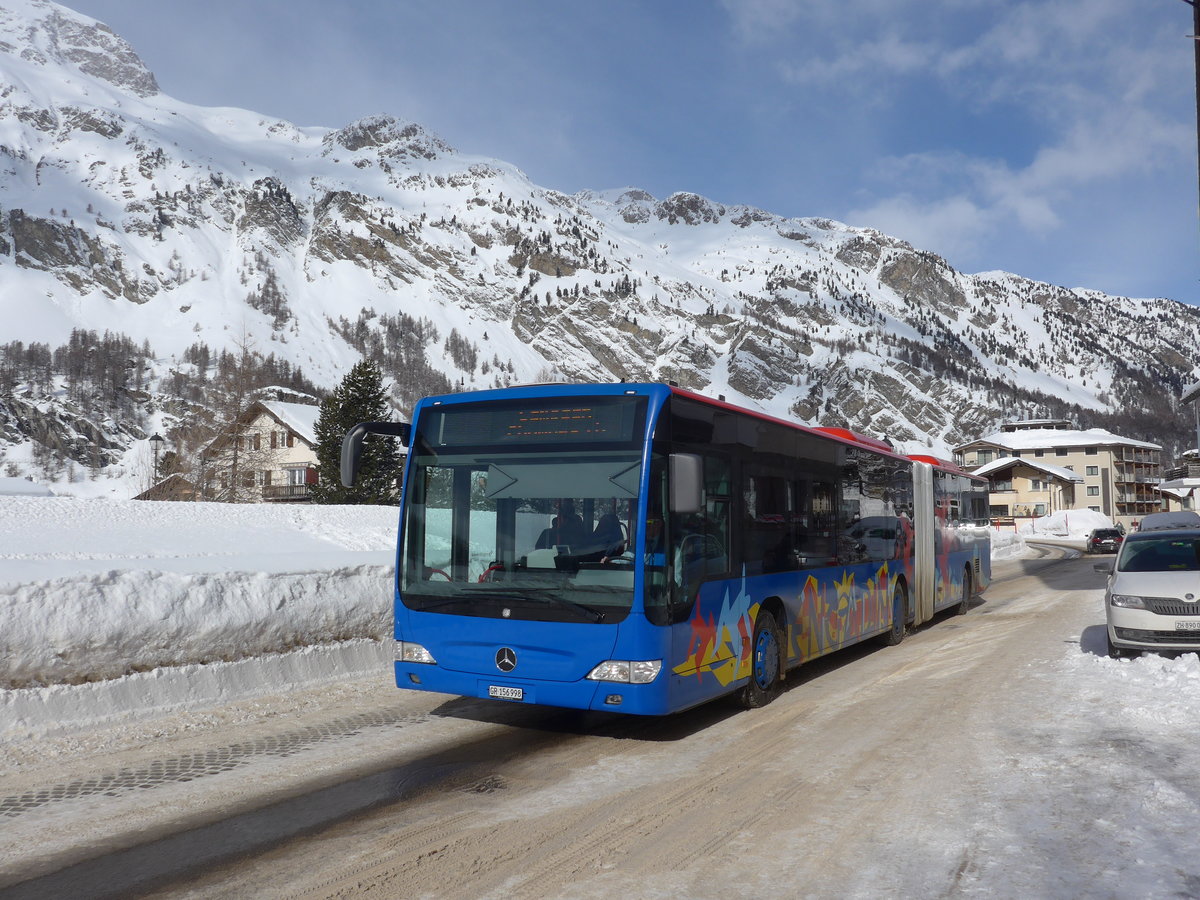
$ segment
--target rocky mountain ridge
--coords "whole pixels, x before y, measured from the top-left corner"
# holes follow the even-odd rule
[[[5,341],[59,345],[76,329],[113,332],[150,347],[141,405],[108,426],[51,389],[37,391],[21,373],[0,387],[0,451],[9,461],[26,459],[36,429],[27,426],[30,407],[99,429],[91,439],[131,448],[150,429],[170,428],[188,415],[166,386],[179,378],[203,379],[193,348],[246,348],[283,360],[326,389],[364,355],[382,364],[402,409],[426,392],[490,387],[543,379],[666,380],[804,422],[848,427],[941,452],[1017,416],[1063,416],[1165,444],[1170,452],[1186,442],[1190,429],[1174,398],[1194,374],[1200,347],[1200,310],[1170,300],[1126,298],[1042,284],[1007,273],[963,274],[936,255],[875,231],[817,218],[787,218],[682,192],[661,200],[635,188],[563,194],[538,187],[510,163],[460,153],[418,124],[379,114],[338,129],[304,128],[242,110],[199,108],[167,97],[131,47],[104,25],[46,0],[0,0],[0,66],[13,75],[0,85],[0,305]]]

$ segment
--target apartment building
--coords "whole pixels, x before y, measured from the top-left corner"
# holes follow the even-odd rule
[[[1065,420],[1036,420],[1005,424],[1000,431],[954,448],[954,459],[961,467],[988,475],[993,481],[991,500],[993,517],[1041,516],[1064,509],[1088,509],[1105,514],[1115,522],[1131,529],[1143,516],[1163,509],[1163,496],[1157,487],[1161,481],[1161,446],[1116,435],[1103,429],[1078,430]]]

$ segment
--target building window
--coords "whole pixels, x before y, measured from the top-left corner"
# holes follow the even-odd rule
[[[1064,448],[1057,448],[1055,451],[1056,456],[1060,457],[1064,457],[1068,455],[1068,449]]]
[[[1035,457],[1036,457],[1040,458],[1044,456],[1044,450],[1040,449],[1036,449],[1034,453]]]
[[[1046,515],[1046,504],[1042,503],[1037,503],[1039,504],[1035,504],[1034,509],[1033,516],[1042,516]]]
[[[1087,447],[1085,451],[1085,455],[1098,455],[1098,447]]]
[[[993,452],[990,450],[979,449],[977,453],[978,464],[982,465],[991,462],[993,459]]]
[[[1099,513],[1101,511],[1099,506],[1091,506],[1087,508],[1091,511]]]
[[[1086,466],[1086,475],[1091,476],[1099,476],[1099,466]]]
[[[1099,486],[1087,486],[1087,496],[1099,496],[1100,490]]]

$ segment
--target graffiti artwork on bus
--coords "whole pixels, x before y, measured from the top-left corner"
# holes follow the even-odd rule
[[[800,661],[808,660],[848,645],[864,635],[885,630],[891,623],[891,596],[895,578],[887,560],[876,568],[860,567],[844,569],[840,579],[829,575],[819,580],[815,574],[808,574],[791,623],[791,642],[789,646],[789,659]]]
[[[732,593],[734,581],[711,582],[701,587],[694,612],[689,622],[691,633],[687,652],[684,660],[672,670],[677,674],[696,674],[701,680],[706,673],[711,673],[721,685],[726,686],[749,673],[751,638],[754,620],[759,610],[759,603],[752,602],[745,577],[736,582],[737,594]]]
[[[795,575],[740,579],[734,594],[732,581],[710,582],[702,588],[690,623],[691,635],[685,659],[673,669],[676,674],[713,675],[723,687],[749,675],[752,667],[751,651],[754,623],[763,602],[757,598],[780,596],[787,614],[785,648],[790,662],[804,661],[841,648],[865,635],[885,631],[891,622],[891,599],[896,576],[887,560],[876,566],[861,566],[836,570],[808,573],[798,594]]]

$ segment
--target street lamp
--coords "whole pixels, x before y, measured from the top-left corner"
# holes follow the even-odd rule
[[[157,432],[148,439],[152,445],[154,454],[154,462],[153,477],[156,484],[159,479],[159,456],[164,440]]]
[[[1200,167],[1200,4],[1195,0],[1183,0],[1193,8],[1193,33],[1187,36],[1193,40],[1194,47],[1196,90],[1198,148],[1198,167]]]

